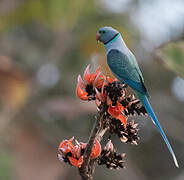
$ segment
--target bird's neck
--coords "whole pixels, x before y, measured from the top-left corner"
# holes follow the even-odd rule
[[[117,49],[126,53],[126,52],[130,51],[129,50],[126,45],[120,33],[116,38],[117,39],[115,39],[111,41],[106,44],[105,43],[106,54],[108,54],[108,52],[112,49]]]

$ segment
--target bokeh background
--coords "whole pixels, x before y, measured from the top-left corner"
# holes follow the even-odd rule
[[[95,37],[97,29],[105,25],[112,26],[120,31],[129,48],[133,51],[137,58],[143,72],[146,84],[151,95],[151,102],[165,130],[177,156],[180,165],[179,169],[175,168],[170,154],[160,135],[148,117],[134,118],[139,124],[141,138],[138,146],[126,145],[120,142],[118,138],[112,137],[118,151],[127,153],[126,169],[118,170],[109,170],[104,167],[98,167],[95,174],[95,179],[138,180],[184,180],[184,167],[184,141],[183,137],[184,113],[184,71],[184,0],[178,0],[93,0],[0,0],[0,7],[0,180],[65,180],[80,179],[76,168],[60,163],[57,158],[57,148],[61,140],[75,136],[78,140],[86,142],[94,121],[94,115],[96,111],[95,105],[91,102],[81,102],[75,95],[76,80],[78,74],[82,74],[87,64],[91,64],[94,68],[100,64],[105,74],[111,74],[106,64],[105,50],[102,44],[97,44]]]

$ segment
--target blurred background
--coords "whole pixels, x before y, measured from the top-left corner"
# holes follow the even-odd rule
[[[134,118],[139,123],[140,137],[139,146],[126,145],[120,142],[118,138],[112,137],[119,152],[127,153],[126,164],[126,169],[116,170],[109,170],[104,167],[96,167],[95,179],[138,180],[184,180],[184,174],[183,168],[184,150],[183,128],[184,124],[184,81],[181,77],[184,77],[184,0],[178,0],[112,0],[11,0],[0,0],[0,7],[0,180],[65,180],[80,179],[77,168],[59,162],[57,158],[57,148],[61,140],[74,136],[80,141],[86,142],[93,124],[96,111],[95,105],[91,102],[81,102],[75,95],[76,80],[78,74],[82,74],[87,64],[91,64],[94,68],[100,64],[105,75],[110,73],[106,63],[105,51],[102,44],[97,44],[95,37],[98,29],[103,26],[112,26],[120,31],[129,48],[134,52],[145,77],[145,81],[151,96],[151,102],[161,123],[166,131],[178,159],[180,168],[175,168],[170,154],[160,135],[149,118],[144,117]]]

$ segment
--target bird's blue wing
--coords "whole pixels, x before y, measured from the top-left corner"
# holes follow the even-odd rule
[[[171,153],[176,166],[176,167],[180,167],[178,165],[178,163],[173,150],[161,126],[149,102],[147,98],[148,94],[146,88],[145,88],[142,75],[136,61],[132,55],[131,53],[130,56],[129,56],[123,53],[118,50],[114,49],[111,49],[107,55],[107,61],[110,68],[114,75],[121,81],[125,83],[138,92],[136,92],[136,93],[146,109],[146,110],[153,120],[153,121],[158,128],[168,148]]]
[[[107,62],[111,70],[116,77],[121,81],[128,85],[135,90],[143,94],[148,95],[148,94],[143,81],[142,73],[141,73],[136,61],[133,56],[128,56],[120,51],[116,49],[111,49],[107,55]]]

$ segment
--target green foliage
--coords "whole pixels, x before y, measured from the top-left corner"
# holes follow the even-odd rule
[[[1,152],[0,155],[0,179],[5,180],[11,180],[12,178],[12,170],[11,163],[11,159],[9,155],[10,154],[4,153],[6,152]]]
[[[93,6],[86,6],[86,4],[89,1],[81,0],[76,1],[70,0],[31,0],[30,1],[26,1],[22,3],[16,8],[12,10],[5,13],[0,13],[0,31],[3,31],[10,27],[14,25],[21,25],[29,22],[34,21],[44,24],[50,27],[51,28],[65,27],[72,27],[75,25],[80,14],[83,9],[87,9],[84,7],[88,7],[89,12],[90,12]]]
[[[156,51],[156,53],[158,56],[158,57],[162,59],[168,68],[172,70],[182,77],[184,78],[184,42],[182,41],[178,41],[180,42],[175,42],[169,43],[160,48]]]

